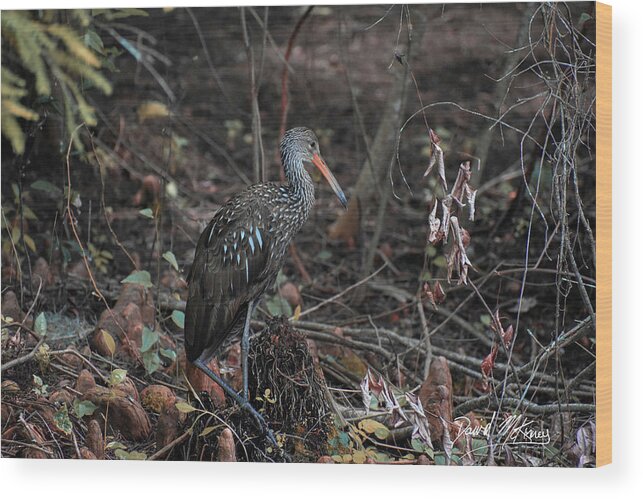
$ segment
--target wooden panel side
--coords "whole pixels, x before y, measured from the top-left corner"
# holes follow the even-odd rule
[[[596,448],[597,467],[612,462],[612,346],[611,342],[612,326],[612,97],[612,6],[596,2],[597,82],[597,164],[596,186],[597,192],[597,210],[596,221],[597,243],[597,368],[596,372],[597,392],[597,404],[596,419],[597,423]]]

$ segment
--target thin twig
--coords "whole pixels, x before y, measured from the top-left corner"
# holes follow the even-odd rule
[[[313,312],[326,305],[335,301],[347,293],[363,284],[374,277],[382,271],[386,266],[387,268],[387,263],[384,263],[381,267],[366,277],[359,281],[349,286],[339,293],[329,298],[306,310],[301,312],[299,316],[300,318]]]

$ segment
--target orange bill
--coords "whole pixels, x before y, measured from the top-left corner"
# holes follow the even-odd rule
[[[338,182],[334,176],[329,169],[325,162],[321,157],[321,156],[315,153],[312,159],[313,164],[316,166],[325,178],[344,207],[345,209],[347,206],[347,200]]]

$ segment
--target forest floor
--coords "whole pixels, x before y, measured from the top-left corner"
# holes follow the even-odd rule
[[[81,127],[86,152],[68,150],[54,116],[33,141],[25,162],[2,152],[3,231],[2,294],[2,457],[340,462],[367,463],[574,466],[592,462],[594,329],[581,293],[557,263],[558,227],[549,207],[553,194],[551,165],[543,167],[538,211],[522,187],[521,136],[506,128],[494,133],[483,172],[473,171],[471,185],[477,192],[474,222],[461,209],[467,230],[468,280],[446,277],[451,264],[446,246],[429,244],[429,218],[441,180],[437,174],[424,176],[434,151],[425,120],[416,116],[400,136],[399,164],[390,170],[394,193],[380,221],[377,203],[363,207],[352,234],[337,241],[327,231],[343,210],[322,178],[318,183],[316,208],[295,242],[298,259],[289,258],[254,316],[250,369],[250,398],[276,434],[279,449],[271,448],[249,417],[224,398],[222,390],[185,362],[182,332],[188,274],[198,236],[219,206],[254,179],[248,67],[237,9],[210,10],[195,21],[183,8],[127,20],[133,38],[153,46],[169,63],[155,76],[126,54],[119,56],[113,96],[93,98],[101,122],[91,135]],[[383,6],[340,9],[316,8],[298,37],[291,55],[289,126],[310,126],[318,133],[323,156],[349,196],[366,155],[359,119],[372,139],[392,84],[388,69],[395,62],[396,38],[403,12]],[[449,102],[491,117],[497,112],[496,86],[509,48],[515,46],[523,11],[511,5],[428,7],[424,37],[409,62],[413,77],[404,119],[428,103]],[[279,137],[282,54],[301,11],[287,8],[270,9],[269,36],[261,54],[257,44],[263,35],[255,16],[248,19],[262,77],[259,95],[267,176],[279,180],[276,149]],[[478,157],[488,121],[447,104],[428,109],[426,118],[444,152],[446,183],[456,184],[460,164]],[[239,342],[235,342],[210,365],[240,390]],[[589,159],[577,180],[589,218],[593,220],[593,166]],[[535,99],[510,114],[512,126],[525,130],[540,108]],[[578,236],[580,271],[591,284],[595,272],[586,240]],[[516,100],[534,93],[535,79],[526,74],[510,95]],[[175,97],[172,103],[158,81],[168,82]],[[206,56],[199,34],[211,50]]]

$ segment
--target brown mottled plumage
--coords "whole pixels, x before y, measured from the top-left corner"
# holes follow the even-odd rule
[[[185,342],[188,361],[199,359],[206,361],[213,357],[226,339],[243,329],[243,320],[249,312],[248,305],[258,300],[267,288],[273,284],[281,267],[290,242],[306,221],[314,202],[314,184],[303,166],[304,161],[312,162],[322,171],[342,203],[346,206],[346,199],[337,182],[320,157],[318,141],[314,133],[308,128],[295,128],[286,132],[280,145],[281,157],[288,184],[263,183],[253,185],[236,195],[220,208],[199,238],[192,267],[188,277],[189,291],[185,316]]]

